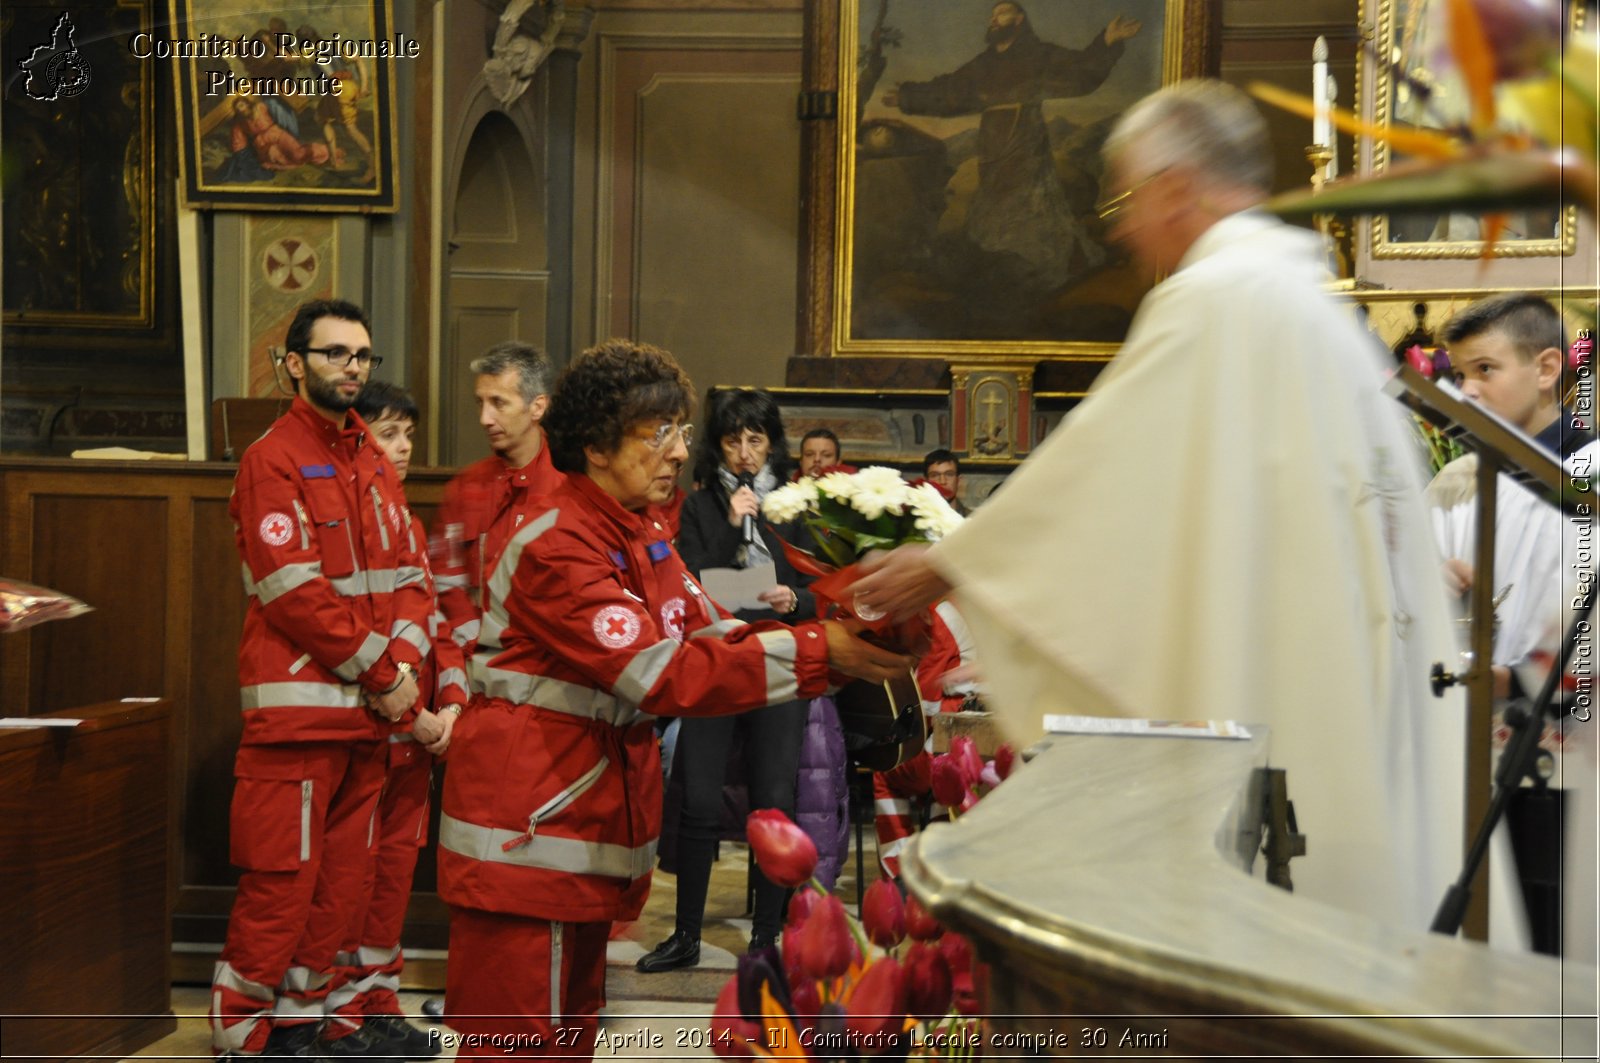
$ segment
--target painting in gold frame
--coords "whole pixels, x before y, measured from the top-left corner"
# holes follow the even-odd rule
[[[183,200],[188,207],[249,210],[395,211],[396,205],[394,63],[418,59],[418,42],[395,30],[389,0],[340,0],[330,3],[292,3],[267,10],[245,0],[171,0],[173,37],[241,42],[237,50],[176,60]]]
[[[1109,128],[1127,107],[1163,84],[1204,73],[1206,6],[1201,0],[1032,0],[1023,6],[1025,27],[1002,16],[1019,5],[964,0],[841,0],[839,7],[838,189],[834,257],[832,354],[1107,359],[1120,344],[1145,285],[1130,261],[1108,241],[1093,208],[1103,191],[1099,152]],[[1013,47],[1031,51],[1026,73],[1003,54]]]
[[[1507,216],[1507,228],[1496,242],[1491,259],[1483,255],[1481,218],[1460,214],[1376,214],[1357,221],[1355,269],[1359,282],[1395,290],[1528,288],[1594,284],[1594,223],[1573,208],[1554,205],[1547,209],[1518,211]],[[1455,73],[1443,67],[1447,49],[1427,36],[1441,32],[1441,22],[1427,8],[1444,0],[1361,0],[1360,19],[1364,35],[1375,43],[1360,59],[1360,91],[1365,118],[1379,126],[1410,123],[1439,129],[1465,124],[1464,92]],[[1358,165],[1361,173],[1381,173],[1398,161],[1387,143],[1362,138]],[[1570,0],[1568,22],[1571,32],[1593,27],[1594,0]]]

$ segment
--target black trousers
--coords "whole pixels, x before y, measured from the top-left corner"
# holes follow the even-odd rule
[[[679,733],[674,773],[682,772],[684,799],[679,828],[678,879],[676,929],[700,937],[712,863],[715,857],[723,812],[723,789],[730,747],[737,731],[742,731],[750,810],[776,808],[793,817],[800,748],[808,713],[808,702],[799,700],[757,709],[740,715],[716,717],[683,717]],[[787,891],[757,873],[753,927],[756,934],[777,934],[781,924]]]

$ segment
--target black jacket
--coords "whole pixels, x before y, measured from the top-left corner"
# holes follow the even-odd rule
[[[678,552],[696,578],[705,568],[736,567],[735,560],[743,541],[741,529],[728,522],[728,496],[719,483],[697,489],[686,498],[681,510]],[[778,619],[791,622],[815,617],[815,598],[807,589],[812,579],[797,572],[784,555],[780,538],[809,551],[815,551],[808,532],[799,521],[779,526],[772,525],[757,516],[757,527],[775,564],[778,583],[796,590],[798,602],[793,614],[781,615],[770,609],[740,610],[735,613],[738,618],[747,621]]]

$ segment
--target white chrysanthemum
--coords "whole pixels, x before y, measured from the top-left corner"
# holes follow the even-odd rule
[[[891,468],[874,466],[863,469],[854,475],[854,491],[850,501],[852,507],[870,520],[877,518],[885,513],[900,514],[909,501],[909,487],[897,471]]]
[[[826,474],[815,481],[816,489],[823,495],[841,502],[847,504],[854,495],[856,487],[856,474],[836,471]]]
[[[915,518],[915,526],[926,534],[930,540],[936,541],[943,538],[960,525],[964,519],[948,502],[938,488],[928,482],[911,488],[909,507]]]
[[[767,494],[762,503],[762,513],[768,520],[778,524],[787,523],[812,510],[818,495],[816,481],[810,478],[802,478],[795,482],[775,489]]]

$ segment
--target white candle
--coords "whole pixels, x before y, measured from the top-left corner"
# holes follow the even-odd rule
[[[1327,146],[1330,142],[1331,129],[1328,114],[1328,73],[1327,69],[1328,49],[1326,38],[1320,35],[1314,43],[1313,54],[1313,72],[1312,76],[1314,113],[1313,126],[1313,144]]]
[[[1327,145],[1330,150],[1331,154],[1326,173],[1326,178],[1330,180],[1338,176],[1337,131],[1332,126],[1330,116]],[[1326,79],[1326,92],[1329,116],[1336,107],[1338,99],[1336,79],[1330,74]]]

